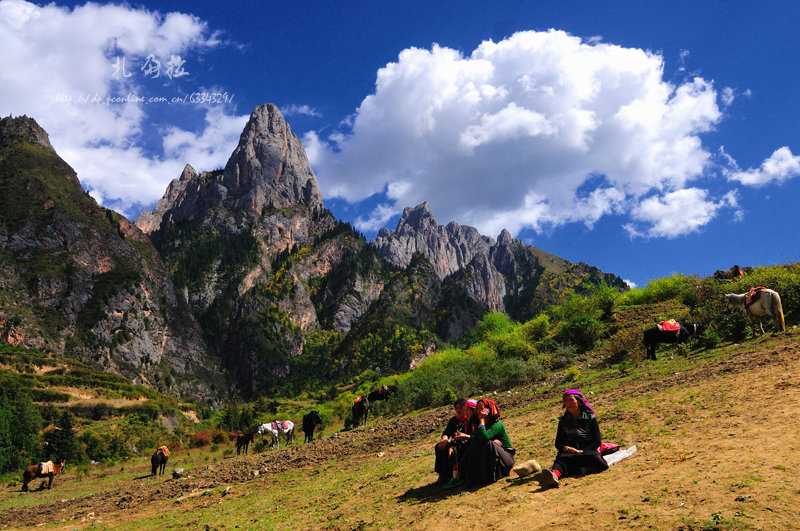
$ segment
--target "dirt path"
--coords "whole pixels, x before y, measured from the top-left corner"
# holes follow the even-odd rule
[[[459,493],[454,502],[427,481],[413,486],[401,480],[386,484],[384,495],[394,497],[387,510],[398,510],[403,525],[423,529],[451,529],[455,519],[461,528],[506,529],[554,527],[585,529],[620,526],[695,529],[731,526],[782,529],[800,524],[800,480],[795,473],[800,456],[800,339],[789,335],[780,347],[745,353],[653,381],[636,382],[593,400],[598,410],[613,410],[613,423],[630,427],[616,432],[619,440],[635,441],[640,451],[602,474],[583,478],[567,478],[558,489],[542,490],[535,480],[509,479],[481,489]],[[340,466],[370,458],[399,440],[410,441],[423,454],[449,417],[448,407],[280,450],[233,458],[192,469],[188,477],[149,484],[138,481],[96,494],[0,512],[0,528],[16,528],[60,521],[80,528],[102,514],[104,523],[127,521],[178,498],[190,499],[209,489],[248,482],[288,470],[341,460]],[[522,433],[529,425],[546,424],[553,413],[515,413],[531,403],[532,388],[497,398],[507,414],[509,433]],[[559,399],[555,390],[546,395],[536,391],[536,399]],[[544,466],[553,458],[549,449],[538,457]],[[637,407],[611,407],[616,403],[639,403]],[[489,512],[481,500],[492,500]]]

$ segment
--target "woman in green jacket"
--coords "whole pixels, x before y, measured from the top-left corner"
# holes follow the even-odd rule
[[[473,486],[489,484],[509,475],[515,461],[514,457],[515,451],[512,446],[509,436],[500,418],[501,414],[497,404],[492,400],[484,398],[477,401],[475,412],[471,421],[474,427],[463,463],[459,463],[459,470],[463,471],[464,479],[468,486]]]

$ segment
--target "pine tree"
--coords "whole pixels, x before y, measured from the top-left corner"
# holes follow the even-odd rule
[[[82,451],[81,447],[76,438],[74,427],[74,416],[68,411],[64,409],[56,425],[57,429],[52,434],[49,452],[51,458],[56,460],[65,459],[69,461],[80,461]]]

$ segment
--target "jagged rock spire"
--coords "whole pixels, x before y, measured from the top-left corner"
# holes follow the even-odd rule
[[[201,218],[213,207],[220,205],[231,211],[245,213],[253,218],[258,218],[271,207],[280,208],[302,205],[315,212],[323,207],[321,192],[301,142],[292,132],[278,108],[269,102],[254,109],[223,172],[206,172],[199,174],[187,164],[179,178],[172,181],[164,195],[152,212],[143,211],[134,223],[144,232],[151,233],[164,229],[166,224]]]
[[[301,204],[314,208],[323,206],[320,188],[311,168],[301,142],[292,132],[278,108],[269,103],[255,108],[240,137],[239,143],[226,165],[222,185],[227,189],[228,195],[224,205],[235,210],[249,210],[258,215],[267,207],[272,206],[280,208]]]

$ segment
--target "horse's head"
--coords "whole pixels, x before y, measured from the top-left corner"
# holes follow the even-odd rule
[[[725,309],[728,313],[731,309],[731,301],[732,301],[735,294],[729,293],[724,295],[725,305]]]

